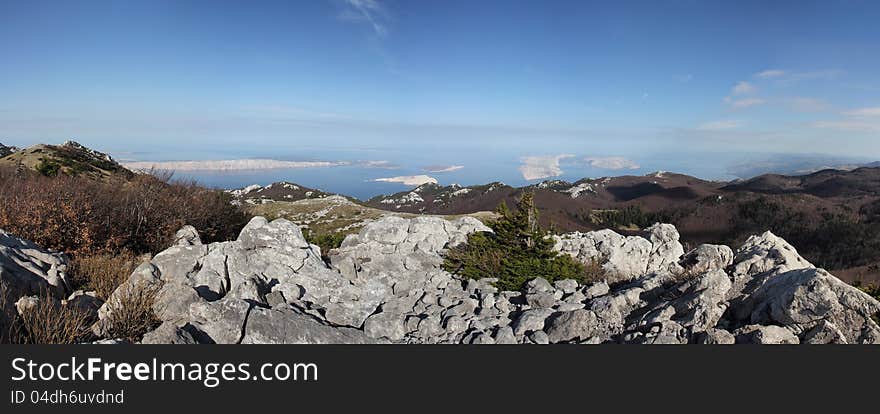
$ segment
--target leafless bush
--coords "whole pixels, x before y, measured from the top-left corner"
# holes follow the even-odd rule
[[[139,174],[129,180],[111,179],[101,181],[86,177],[61,175],[52,178],[25,171],[19,172],[6,168],[0,172],[0,228],[48,248],[64,251],[70,254],[116,253],[126,250],[136,253],[159,252],[168,246],[177,230],[185,224],[193,224],[206,242],[233,239],[249,218],[245,213],[231,204],[229,196],[223,192],[202,187],[193,182],[173,181],[170,174]]]
[[[584,274],[583,279],[584,283],[594,283],[609,279],[609,272],[603,267],[604,261],[598,258],[593,258],[584,264]]]
[[[153,330],[161,323],[154,311],[154,305],[161,286],[157,284],[125,284],[108,303],[108,317],[104,320],[106,336],[110,338],[121,338],[133,342],[140,341],[145,334]]]
[[[94,321],[92,316],[88,311],[72,306],[66,306],[47,293],[43,293],[35,305],[22,309],[21,315],[13,315],[10,325],[9,336],[9,342],[27,344],[73,344],[88,341],[92,336],[90,326]]]

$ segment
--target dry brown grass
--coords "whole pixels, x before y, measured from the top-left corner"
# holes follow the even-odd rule
[[[159,326],[161,322],[156,315],[153,308],[162,285],[156,284],[127,284],[122,287],[108,304],[108,317],[104,320],[106,337],[117,339],[121,338],[133,342],[137,342],[148,332]]]
[[[76,289],[89,290],[95,291],[97,297],[103,300],[107,300],[116,288],[124,283],[139,263],[138,257],[129,251],[125,250],[118,254],[105,254],[79,255],[73,256],[70,264],[69,275],[71,283]]]
[[[592,258],[589,262],[583,263],[584,271],[583,281],[586,283],[594,283],[605,280],[612,283],[612,280],[608,280],[610,275],[604,267],[603,268],[604,261],[598,258]]]
[[[10,342],[24,344],[72,344],[85,342],[92,338],[90,327],[94,321],[92,315],[87,311],[71,306],[64,306],[56,299],[47,293],[40,296],[38,303],[31,308],[24,310],[21,315],[12,315],[8,337]]]
[[[231,204],[229,194],[201,187],[192,182],[172,181],[170,174],[158,175],[140,174],[127,181],[118,180],[100,181],[79,176],[46,177],[27,171],[18,172],[8,168],[0,168],[0,228],[45,247],[73,254],[117,253],[126,249],[136,253],[158,252],[167,247],[177,230],[185,224],[194,225],[205,242],[233,239],[249,218],[246,214]]]

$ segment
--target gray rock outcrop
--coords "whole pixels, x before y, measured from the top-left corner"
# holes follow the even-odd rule
[[[465,218],[450,221],[428,217],[407,218],[389,217],[368,224],[357,234],[348,236],[339,248],[329,252],[331,266],[326,265],[315,248],[305,241],[299,227],[285,220],[268,221],[257,216],[242,231],[237,240],[205,245],[188,241],[198,239],[186,228],[184,240],[139,267],[98,312],[103,321],[112,313],[114,301],[129,288],[146,285],[159,289],[154,309],[163,324],[143,338],[144,343],[413,343],[510,344],[576,343],[707,344],[756,343],[880,343],[880,328],[873,318],[880,310],[878,301],[804,260],[791,245],[769,232],[749,239],[736,253],[726,246],[703,245],[685,254],[674,226],[657,224],[647,230],[647,237],[623,236],[609,230],[557,236],[557,250],[585,261],[601,258],[610,280],[581,285],[573,280],[548,281],[539,277],[528,282],[521,292],[501,291],[494,286],[495,279],[465,280],[442,269],[444,250],[466,241],[469,232],[490,230],[476,220]]]
[[[651,272],[662,271],[680,272],[679,260],[684,253],[677,230],[672,225],[657,223],[646,230],[648,239],[638,236],[623,236],[611,230],[603,230],[584,233],[575,232],[560,236],[553,236],[555,241],[554,250],[571,256],[584,263],[599,262],[613,281],[627,281]]]
[[[48,291],[54,294],[59,298],[65,298],[70,291],[67,276],[68,259],[64,254],[44,249],[29,241],[19,238],[0,230],[0,288],[16,298]]]

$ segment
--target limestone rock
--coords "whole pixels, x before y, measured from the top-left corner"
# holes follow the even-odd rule
[[[673,225],[657,223],[647,229],[648,237],[652,247],[647,262],[646,272],[654,272],[663,270],[670,271],[677,271],[679,268],[678,262],[684,253],[683,247],[680,242],[680,236],[677,230]]]
[[[174,242],[175,245],[186,246],[198,245],[202,245],[201,239],[197,231],[194,227],[190,225],[186,225],[176,232]]]
[[[68,283],[67,276],[68,259],[64,254],[44,249],[34,243],[14,236],[0,229],[0,288],[13,299],[28,295],[39,294],[44,291],[52,292],[57,298],[66,298],[71,291]]]
[[[584,263],[599,262],[613,281],[628,280],[646,273],[651,252],[653,248],[651,242],[641,237],[635,236],[623,236],[611,230],[601,230],[582,234],[577,232],[559,236],[554,236],[555,243],[554,250],[571,256]]]
[[[289,309],[273,309],[255,308],[250,313],[241,343],[248,344],[362,344],[376,342],[366,336],[363,331],[350,328],[337,328],[321,324],[312,318]]]
[[[589,310],[582,309],[569,312],[564,312],[550,319],[545,329],[550,341],[555,343],[560,342],[581,341],[596,336],[596,330],[599,326],[599,322],[595,312]]]
[[[813,268],[803,268],[779,274],[770,278],[738,305],[738,315],[748,315],[747,322],[753,324],[775,324],[789,327],[798,332],[806,332],[824,323],[828,323],[841,333],[848,343],[873,343],[880,334],[880,328],[871,317],[880,311],[880,302],[860,290],[845,283],[834,277],[824,270]]]
[[[788,329],[778,326],[749,325],[739,329],[735,333],[737,343],[768,344],[799,344],[800,342],[797,336]]]
[[[693,274],[709,272],[715,270],[724,270],[733,263],[733,252],[730,247],[722,245],[703,244],[689,252],[681,259],[680,264],[686,271]]]

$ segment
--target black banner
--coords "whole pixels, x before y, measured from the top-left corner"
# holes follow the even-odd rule
[[[522,403],[585,409],[608,405],[628,410],[644,409],[704,408],[710,412],[732,404],[743,404],[742,411],[762,412],[772,405],[782,408],[833,406],[835,411],[875,401],[876,386],[875,373],[880,357],[880,347],[862,346],[507,346],[358,346],[330,345],[241,346],[3,346],[2,379],[6,412],[118,412],[122,409],[255,411],[319,409],[334,412],[344,409],[386,409],[390,411],[452,410],[468,412],[478,407],[522,409]]]

